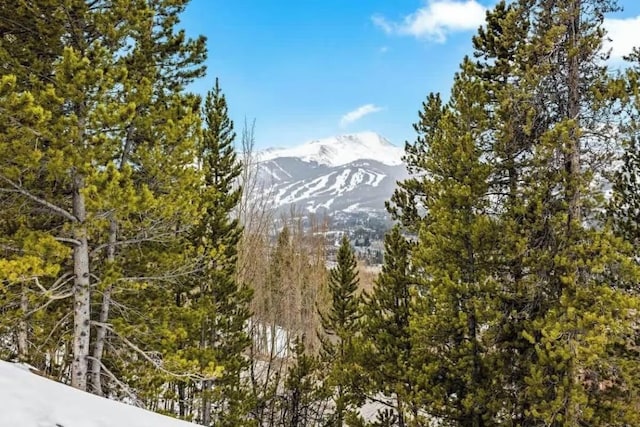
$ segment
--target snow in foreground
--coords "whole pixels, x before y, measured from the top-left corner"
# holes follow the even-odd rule
[[[25,367],[0,360],[0,426],[43,427],[195,427],[193,424],[157,414],[138,408],[83,392],[29,372]]]

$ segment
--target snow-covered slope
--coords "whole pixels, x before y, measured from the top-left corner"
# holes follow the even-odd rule
[[[359,213],[385,213],[384,202],[390,198],[396,186],[396,181],[406,178],[406,169],[402,161],[403,150],[393,145],[383,137],[371,132],[366,132],[312,141],[298,146],[285,149],[269,149],[260,153],[260,162],[258,166],[259,177],[263,185],[259,186],[262,198],[266,193],[272,206],[287,212],[293,207],[304,212],[332,214],[336,212]]]
[[[395,146],[383,137],[373,132],[361,132],[363,133],[350,134],[310,141],[298,146],[287,148],[272,148],[259,153],[260,160],[264,161],[287,157],[294,157],[306,162],[315,162],[321,165],[332,166],[341,166],[357,160],[366,159],[374,160],[386,165],[395,166],[402,164],[403,149]]]
[[[195,425],[90,394],[33,374],[21,365],[0,361],[0,427],[137,427],[194,427]]]

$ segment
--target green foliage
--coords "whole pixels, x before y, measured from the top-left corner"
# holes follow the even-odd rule
[[[415,281],[411,273],[410,256],[410,244],[401,233],[400,227],[396,225],[385,237],[385,246],[384,263],[380,274],[374,284],[372,294],[367,296],[363,306],[362,336],[366,346],[362,364],[370,373],[369,378],[371,383],[369,393],[379,398],[381,393],[386,399],[393,401],[393,410],[380,414],[380,425],[393,425],[397,420],[402,427],[417,413],[416,406],[410,403],[415,387],[411,364],[412,348],[410,325],[410,310]]]
[[[438,124],[444,112],[444,107],[440,95],[431,93],[422,104],[422,109],[419,113],[419,121],[413,125],[417,135],[416,141],[411,144],[406,142],[404,160],[411,175],[408,179],[398,182],[398,186],[391,198],[385,205],[394,218],[400,221],[403,226],[413,232],[417,233],[420,222],[424,214],[424,206],[422,202],[428,195],[425,188],[428,184],[428,178],[425,173],[428,169],[425,163],[425,157],[429,149],[429,140],[437,137],[439,131]]]
[[[408,243],[397,226],[385,237],[385,263],[370,295],[360,298],[356,259],[345,236],[328,281],[329,307],[321,312],[321,356],[309,354],[304,337],[294,340],[292,362],[270,354],[268,380],[257,383],[247,327],[288,328],[295,337],[310,318],[307,299],[318,300],[311,265],[286,226],[280,234],[259,300],[260,319],[251,319],[252,290],[237,278],[238,247],[243,230],[234,214],[243,193],[238,184],[243,168],[234,151],[235,131],[218,80],[203,102],[185,90],[193,80],[204,75],[205,39],[190,40],[176,26],[188,0],[152,1],[17,0],[0,6],[0,356],[21,359],[64,381],[100,394],[140,401],[153,409],[208,425],[237,426],[266,422],[290,425],[367,425],[356,410],[366,396],[391,402],[371,425],[539,426],[639,425],[638,335],[639,151],[640,50],[633,53],[626,72],[613,76],[602,59],[603,18],[617,7],[614,0],[522,0],[498,2],[473,40],[474,56],[463,60],[446,102],[440,94],[429,94],[419,113],[415,141],[405,145],[410,178],[399,184],[387,207],[403,228],[418,239]],[[613,196],[608,202],[600,185],[602,176],[613,176]],[[607,168],[621,153],[622,167],[614,174]],[[326,420],[322,407],[330,399],[333,412]]]
[[[449,104],[442,108],[437,96],[431,95],[416,129],[422,129],[424,137],[415,144],[428,146],[419,160],[427,174],[421,179],[422,203],[427,212],[420,229],[418,241],[412,257],[413,268],[419,273],[418,296],[411,314],[411,339],[418,386],[417,401],[431,415],[462,425],[476,426],[491,420],[495,415],[490,405],[490,368],[492,363],[491,336],[481,331],[497,321],[494,300],[495,285],[485,259],[493,258],[497,231],[496,223],[487,213],[490,204],[488,182],[492,169],[483,156],[486,145],[482,131],[487,125],[488,119],[484,109],[486,90],[482,82],[471,75],[472,64],[466,59],[455,79]]]
[[[613,194],[608,207],[608,215],[612,222],[613,228],[616,234],[632,245],[634,256],[637,258],[640,253],[637,251],[640,244],[640,168],[640,147],[637,139],[632,138],[626,146],[622,159],[622,167],[615,173],[613,181]]]
[[[95,368],[108,367],[99,375],[105,384],[91,384],[98,393],[104,387],[113,395],[130,396],[133,390],[145,395],[136,378],[158,375],[158,367],[149,361],[160,361],[167,355],[154,341],[165,328],[157,309],[170,304],[175,296],[164,291],[167,281],[189,269],[188,258],[180,255],[183,232],[194,222],[198,171],[189,167],[196,155],[195,144],[200,123],[197,97],[182,92],[187,84],[203,74],[204,39],[190,40],[174,28],[187,1],[157,2],[100,2],[92,7],[85,1],[54,2],[39,0],[0,6],[3,39],[0,44],[3,72],[1,96],[0,154],[1,197],[0,234],[3,244],[13,252],[6,260],[17,257],[28,242],[26,236],[40,235],[43,241],[58,243],[56,259],[40,254],[45,270],[31,271],[32,277],[22,291],[5,294],[10,307],[27,297],[27,316],[23,316],[30,346],[27,359],[34,365],[65,380],[72,354],[60,353],[82,338],[82,353],[74,354],[74,366],[89,362],[85,352],[109,340],[105,353],[94,354]],[[86,380],[74,375],[73,379],[82,388]],[[89,337],[89,319],[97,322]],[[113,302],[119,309],[105,311]]]
[[[237,187],[237,179],[241,172],[241,166],[236,157],[233,144],[235,137],[232,122],[229,118],[226,100],[217,80],[214,89],[207,95],[203,110],[205,124],[199,149],[199,160],[202,165],[204,179],[199,194],[199,209],[202,215],[191,236],[193,247],[200,260],[201,273],[192,276],[196,286],[184,298],[194,301],[183,306],[183,311],[197,311],[196,329],[191,337],[202,374],[212,365],[222,366],[221,374],[203,381],[203,423],[208,424],[236,426],[246,423],[250,405],[248,388],[241,375],[250,365],[244,354],[250,343],[246,327],[251,315],[249,308],[252,292],[246,285],[238,283],[236,279],[237,247],[242,231],[237,219],[232,218],[232,212],[240,200],[242,190]]]
[[[599,219],[606,205],[595,179],[608,173],[601,167],[615,157],[612,148],[623,144],[624,133],[636,116],[619,117],[634,92],[623,93],[619,77],[612,77],[600,59],[603,14],[615,10],[615,2],[602,0],[561,2],[533,1],[501,2],[487,14],[487,24],[474,39],[476,63],[466,58],[456,76],[449,102],[444,105],[438,95],[429,95],[415,127],[419,135],[415,143],[407,145],[407,163],[414,177],[400,184],[388,207],[407,229],[420,232],[417,247],[413,250],[412,263],[419,282],[411,314],[413,362],[420,388],[419,398],[426,415],[452,425],[582,425],[634,425],[638,384],[629,368],[639,357],[633,346],[637,336],[634,315],[639,300],[627,283],[637,283],[637,261],[630,257],[628,246]],[[628,239],[628,208],[634,206],[627,165],[617,178],[612,214],[614,227],[621,238]],[[634,88],[634,73],[627,73],[627,87]]]
[[[323,324],[324,332],[330,336],[336,336],[338,339],[347,341],[351,338],[351,334],[355,329],[360,315],[359,310],[359,299],[356,294],[358,287],[359,280],[357,274],[357,262],[348,238],[344,236],[339,247],[336,258],[336,266],[330,271],[329,278],[329,291],[331,295],[332,303],[330,310],[323,315]]]
[[[322,421],[322,413],[321,408],[327,396],[321,385],[321,364],[317,357],[306,353],[303,337],[298,336],[294,339],[292,348],[294,361],[292,365],[288,368],[284,385],[283,404],[280,410],[282,414],[282,425],[293,427],[301,427],[311,425]]]
[[[325,387],[331,390],[332,399],[335,407],[329,423],[334,426],[342,426],[348,416],[362,400],[362,370],[358,362],[360,349],[356,337],[359,327],[361,297],[357,294],[359,281],[358,276],[356,259],[346,234],[342,239],[336,258],[336,266],[329,271],[329,291],[331,299],[331,304],[327,312],[321,314],[323,333],[321,340],[322,347],[321,354],[326,367]]]

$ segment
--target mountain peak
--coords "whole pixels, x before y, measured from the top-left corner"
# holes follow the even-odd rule
[[[357,160],[374,160],[387,165],[394,166],[402,164],[403,149],[395,146],[385,138],[374,132],[360,132],[313,140],[297,146],[285,148],[271,148],[259,153],[261,162],[284,157],[293,157],[306,161],[331,166],[341,166]]]

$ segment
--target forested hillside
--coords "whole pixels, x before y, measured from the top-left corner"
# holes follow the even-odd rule
[[[205,70],[206,38],[189,38],[179,24],[188,0],[12,0],[0,3],[0,359],[28,363],[42,375],[85,391],[207,426],[622,426],[640,426],[640,290],[640,178],[640,49],[629,56],[623,66],[610,67],[603,21],[617,6],[615,0],[518,0],[497,2],[471,41],[473,54],[461,59],[449,93],[428,93],[414,122],[415,139],[405,144],[408,178],[400,182],[386,207],[398,224],[385,236],[383,266],[372,285],[363,285],[352,243],[344,236],[328,269],[325,222],[292,214],[278,218],[260,179],[252,124],[238,130],[230,117],[230,105],[214,69]],[[188,91],[193,83],[205,79],[211,87],[204,97]]]

